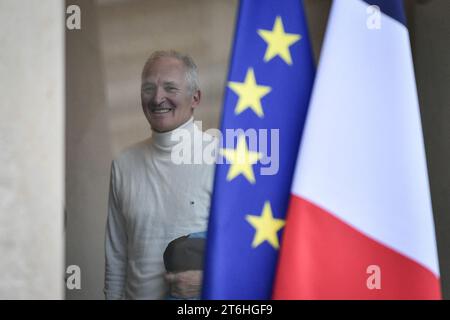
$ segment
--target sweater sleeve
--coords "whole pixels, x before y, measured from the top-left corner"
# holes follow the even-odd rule
[[[105,239],[105,283],[104,292],[106,300],[113,299],[123,299],[126,279],[127,267],[127,244],[126,221],[123,213],[121,209],[120,201],[117,188],[120,176],[114,160],[111,165],[110,186],[108,205],[108,214]]]

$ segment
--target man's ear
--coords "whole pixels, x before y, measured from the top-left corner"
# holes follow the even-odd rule
[[[200,90],[196,90],[196,93],[195,91],[192,97],[192,107],[193,109],[197,107],[200,103],[201,97],[201,92]]]

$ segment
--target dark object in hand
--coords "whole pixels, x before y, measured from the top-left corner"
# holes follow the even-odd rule
[[[180,272],[190,270],[203,270],[203,259],[205,248],[205,238],[192,237],[188,236],[183,236],[170,242],[167,247],[163,255],[165,267],[168,272]]]

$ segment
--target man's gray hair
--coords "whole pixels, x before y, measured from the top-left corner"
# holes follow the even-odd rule
[[[188,82],[191,95],[199,89],[198,70],[196,65],[194,61],[189,55],[178,52],[174,50],[159,50],[161,51],[156,51],[151,54],[147,60],[143,68],[141,76],[143,80],[148,70],[155,61],[161,58],[174,58],[182,62],[186,69],[186,79]]]

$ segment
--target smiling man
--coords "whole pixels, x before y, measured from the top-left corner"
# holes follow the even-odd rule
[[[197,69],[192,59],[175,52],[161,52],[156,52],[147,60],[142,73],[142,77],[141,100],[144,113],[151,126],[153,131],[160,132],[165,132],[173,130],[186,122],[192,117],[194,108],[198,106],[201,96],[198,83]]]
[[[125,149],[112,163],[110,183],[109,203],[105,245],[106,255],[105,284],[104,292],[107,299],[162,299],[169,295],[179,298],[194,298],[199,296],[201,285],[201,271],[173,274],[166,274],[163,259],[164,250],[171,241],[182,236],[206,230],[212,189],[214,165],[206,163],[194,164],[176,164],[172,161],[171,154],[175,146],[187,142],[191,148],[195,143],[192,139],[202,139],[198,142],[202,145],[213,138],[200,131],[193,122],[193,111],[200,104],[201,95],[198,82],[197,67],[190,57],[174,51],[157,51],[152,54],[145,64],[142,72],[141,99],[143,111],[152,129],[152,137]],[[173,137],[180,136],[180,130],[192,137],[186,141],[178,141]]]

